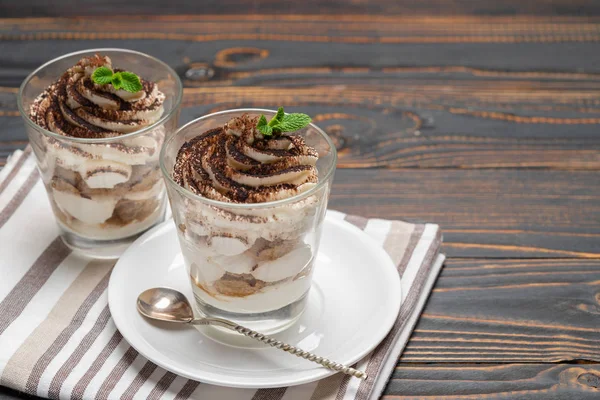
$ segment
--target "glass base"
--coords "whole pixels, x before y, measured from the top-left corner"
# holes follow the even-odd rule
[[[279,309],[261,313],[236,313],[223,310],[208,304],[202,300],[199,296],[195,295],[196,308],[200,315],[231,320],[243,326],[265,334],[271,334],[283,331],[295,323],[302,315],[307,305],[309,290],[302,297],[286,306]],[[225,328],[215,327],[215,329],[232,332]]]
[[[67,231],[63,231],[61,234],[61,238],[64,244],[76,253],[87,257],[101,259],[118,259],[123,253],[142,233],[130,237],[114,240],[96,240],[88,239]]]
[[[99,259],[118,259],[130,245],[138,238],[147,231],[163,221],[164,218],[161,219],[139,233],[126,237],[112,240],[104,239],[94,239],[86,238],[67,229],[59,222],[60,235],[63,243],[77,254],[87,257]]]

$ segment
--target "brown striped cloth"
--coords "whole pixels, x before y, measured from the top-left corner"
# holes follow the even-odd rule
[[[439,227],[432,224],[416,225],[398,221],[363,218],[330,211],[331,217],[347,220],[362,229],[384,247],[398,267],[401,278],[403,303],[395,325],[384,341],[369,355],[357,363],[357,367],[368,372],[370,379],[363,381],[338,374],[317,382],[286,388],[252,390],[220,387],[189,380],[162,369],[140,355],[123,338],[112,321],[107,302],[107,285],[114,261],[84,259],[71,252],[60,240],[54,218],[30,148],[12,155],[0,176],[0,384],[31,394],[56,399],[164,399],[279,400],[372,399],[380,396],[415,325],[442,266],[443,256],[439,254],[441,239]]]

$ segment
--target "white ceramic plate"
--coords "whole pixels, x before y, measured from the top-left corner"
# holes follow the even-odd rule
[[[183,292],[192,300],[191,288],[187,278],[173,222],[170,220],[146,233],[127,250],[117,263],[111,275],[108,292],[110,309],[116,325],[126,340],[140,353],[163,368],[188,378],[221,386],[259,388],[290,386],[321,379],[332,374],[329,370],[279,350],[267,347],[239,335],[221,333],[211,326],[198,330],[193,327],[147,321],[137,313],[135,304],[138,294],[149,288],[160,286],[172,287]],[[307,307],[302,317],[290,329],[272,336],[335,361],[350,365],[362,358],[377,346],[390,330],[398,314],[401,301],[400,279],[394,265],[385,251],[365,233],[348,223],[327,216]]]

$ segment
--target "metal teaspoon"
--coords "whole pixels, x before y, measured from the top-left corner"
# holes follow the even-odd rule
[[[195,325],[214,325],[227,328],[276,348],[321,365],[329,369],[340,372],[365,380],[368,377],[366,373],[316,355],[245,327],[238,325],[231,321],[219,318],[194,318],[193,310],[188,300],[182,293],[170,288],[159,287],[146,290],[137,297],[137,311],[145,317],[156,320]]]

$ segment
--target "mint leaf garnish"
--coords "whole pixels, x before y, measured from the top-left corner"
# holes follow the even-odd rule
[[[269,126],[273,127],[280,123],[283,119],[285,115],[283,107],[279,107],[277,112],[275,116],[273,117],[269,123]]]
[[[122,88],[122,82],[121,74],[119,73],[115,73],[112,77],[111,83],[114,88],[118,90]]]
[[[290,114],[284,115],[283,120],[278,124],[277,128],[281,130],[281,132],[291,132],[296,131],[307,126],[311,122],[311,118],[308,115],[300,113],[294,113]]]
[[[120,74],[122,81],[122,88],[127,91],[133,93],[140,91],[143,87],[141,82],[139,78],[136,74],[129,72],[120,72]]]
[[[95,69],[91,77],[92,81],[97,84],[100,85],[112,84],[116,90],[122,89],[132,93],[135,93],[143,89],[140,78],[135,73],[124,71],[115,73],[109,67],[102,66]]]
[[[113,72],[110,68],[103,66],[102,67],[96,68],[93,73],[91,77],[93,82],[97,84],[102,85],[111,83],[113,74]]]
[[[262,114],[260,117],[256,127],[265,136],[271,136],[275,133],[292,132],[303,128],[311,122],[311,119],[308,115],[300,113],[285,114],[283,107],[280,106],[275,116],[267,123],[266,117]]]
[[[257,124],[257,128],[263,135],[267,136],[271,136],[273,132],[273,128],[272,127],[268,125],[265,115],[261,115]]]

